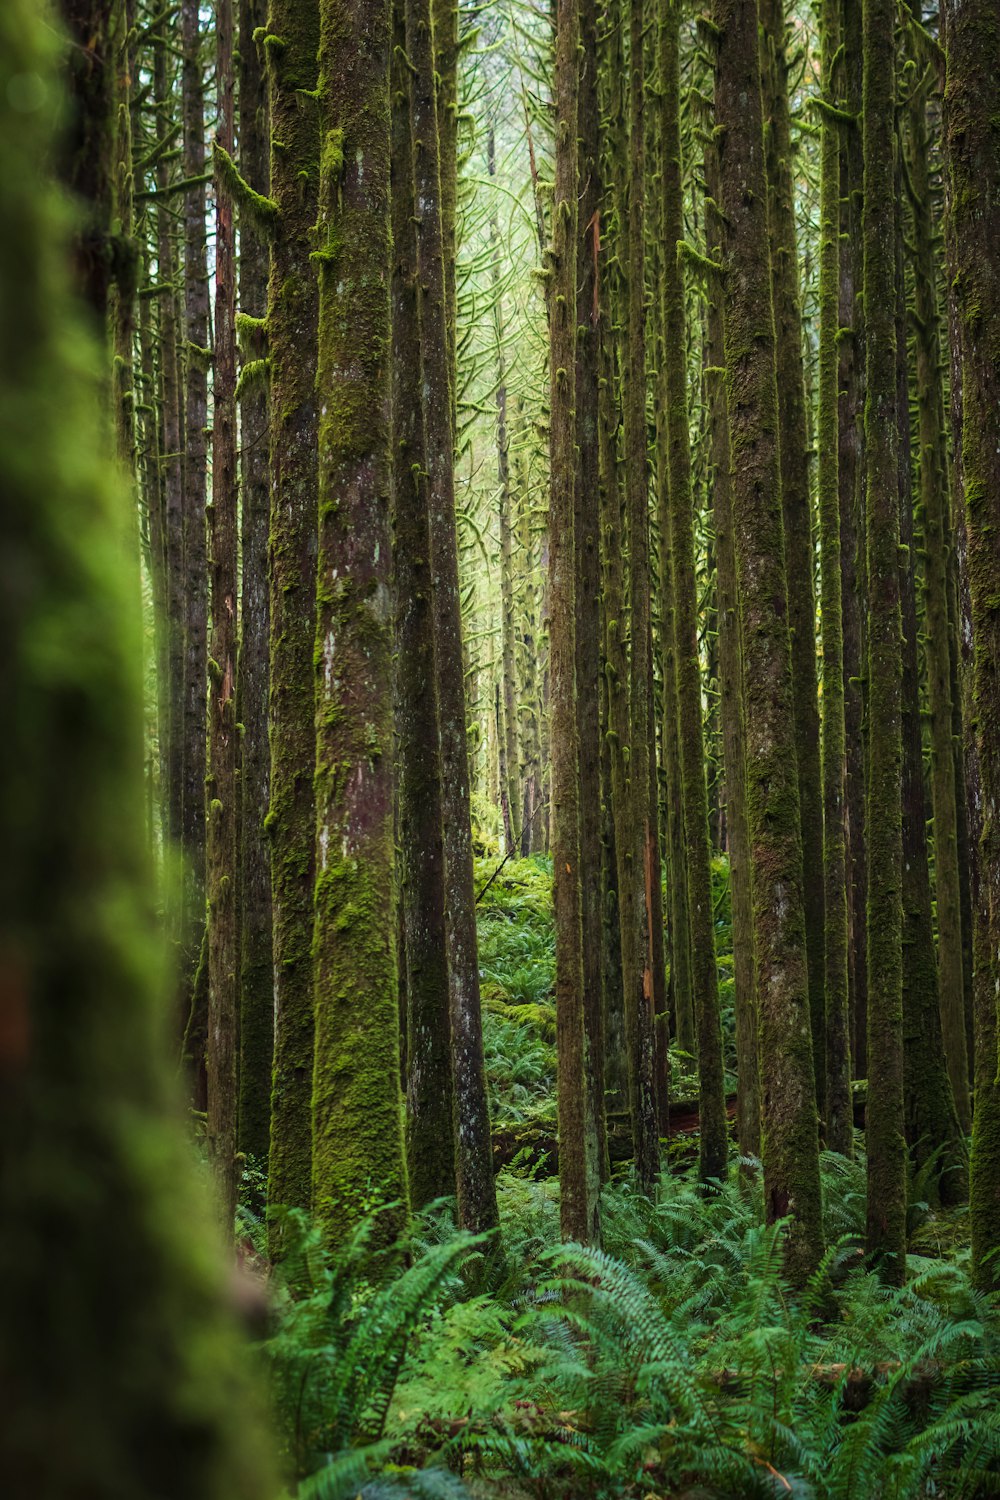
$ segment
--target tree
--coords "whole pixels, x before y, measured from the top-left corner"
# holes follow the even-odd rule
[[[430,531],[440,723],[451,1036],[456,1128],[456,1179],[459,1221],[463,1227],[480,1231],[495,1226],[498,1217],[485,1080],[472,855],[469,757],[467,744],[463,644],[454,487],[451,359],[449,353],[447,251],[450,232],[439,144],[430,22],[408,14],[407,43],[412,62],[411,95],[415,200],[418,204],[417,263],[422,292],[420,303],[425,449],[430,490]],[[413,56],[414,42],[420,43],[420,63]],[[426,25],[426,35],[410,35]]]
[[[711,873],[701,705],[702,687],[699,668],[687,387],[684,286],[679,250],[683,235],[679,54],[679,0],[666,5],[661,23],[662,178],[665,255],[663,295],[665,386],[669,455],[669,517],[673,594],[676,649],[676,705],[665,696],[665,714],[678,714],[692,971],[698,1049],[700,1122],[700,1170],[703,1181],[725,1179],[728,1147]]]
[[[962,366],[962,472],[966,506],[967,566],[974,638],[973,695],[982,805],[981,873],[986,933],[977,943],[977,961],[993,981],[1000,928],[1000,734],[1000,624],[993,602],[998,561],[996,546],[1000,508],[1000,286],[997,268],[997,246],[1000,241],[1000,143],[995,106],[995,81],[1000,60],[1000,38],[994,8],[985,0],[972,0],[960,6],[950,1],[945,8],[947,69],[944,102],[944,144],[949,173],[957,306]],[[986,1259],[1000,1243],[1000,1216],[995,1191],[1000,1134],[994,1098],[980,1117],[979,1084],[993,1073],[993,1056],[981,1072],[977,1046],[977,1101],[973,1133],[971,1207],[977,1275],[984,1284],[996,1283],[996,1258]],[[995,1019],[995,1000],[985,999],[993,985],[986,983],[977,1005],[988,1005]],[[980,1040],[990,1037],[989,1024],[979,1026]]]
[[[315,646],[317,513],[317,411],[315,372],[300,351],[316,347],[318,319],[316,271],[310,261],[318,209],[319,149],[315,104],[307,97],[316,84],[319,14],[317,0],[269,0],[267,32],[263,39],[270,120],[270,200],[258,206],[269,223],[270,267],[265,356],[269,360],[271,501],[269,549],[270,601],[270,802],[266,825],[271,850],[274,980],[274,1050],[268,1201],[285,1207],[307,1208],[312,1198],[313,966],[312,962],[315,813],[313,775],[316,755],[314,650]],[[281,1225],[271,1223],[271,1255],[280,1249]]]
[[[33,5],[17,0],[0,10],[0,204],[9,229],[0,244],[0,321],[6,333],[0,382],[0,450],[7,478],[0,527],[6,586],[0,593],[0,670],[8,713],[0,756],[0,834],[7,857],[0,880],[0,934],[10,986],[2,1069],[0,1177],[4,1224],[0,1247],[5,1303],[0,1326],[0,1377],[8,1394],[0,1460],[11,1493],[223,1496],[235,1484],[247,1497],[271,1496],[276,1486],[261,1433],[246,1400],[245,1363],[224,1305],[225,1264],[195,1173],[172,1087],[150,864],[144,840],[139,759],[134,750],[141,689],[134,630],[135,560],[122,554],[129,505],[99,395],[108,365],[92,324],[67,289],[68,238],[65,206],[37,168],[50,154],[57,57],[52,32]]]
[[[599,1175],[596,1129],[587,1078],[580,857],[579,746],[576,694],[575,426],[576,422],[577,237],[578,19],[576,0],[559,0],[556,23],[556,153],[549,298],[550,392],[549,614],[551,745],[551,834],[556,950],[556,996],[560,1194],[560,1221],[563,1237],[585,1243],[598,1239],[597,1194]]]
[[[863,115],[864,193],[863,227],[866,390],[865,403],[865,496],[868,608],[868,682],[869,730],[866,833],[868,852],[868,1095],[866,1114],[868,1177],[867,1244],[889,1282],[901,1282],[905,1271],[905,1143],[903,1126],[902,971],[901,681],[899,566],[898,442],[896,404],[894,157],[894,65],[893,6],[884,0],[865,0],[863,15]]]
[[[756,7],[750,0],[717,0],[714,16],[716,118],[721,134],[719,151],[723,245],[725,330],[734,530],[744,658],[744,725],[757,996],[759,1004],[765,1210],[768,1219],[793,1218],[786,1258],[790,1274],[803,1280],[817,1264],[822,1248],[818,1139],[809,1009],[796,748],[777,439],[777,402]]]
[[[803,370],[802,331],[794,194],[784,0],[760,0],[768,213],[778,395],[779,451],[803,857],[803,886],[817,1101],[821,1118],[825,1118],[825,1066],[823,816],[815,639],[814,563],[809,481],[809,444]]]
[[[266,314],[268,267],[267,233],[241,210],[238,329],[243,328],[238,394],[240,398],[242,553],[241,626],[237,690],[237,719],[241,727],[240,751],[239,906],[240,914],[239,1147],[259,1163],[265,1163],[269,1153],[274,1001],[270,848],[265,830],[270,791],[270,759],[268,733],[269,625],[268,543],[270,512],[269,410],[266,355],[260,355],[259,324]],[[266,0],[241,0],[239,19],[240,168],[243,178],[266,189],[269,181],[266,77],[262,66],[262,51],[253,41],[253,33],[264,20]]]
[[[822,10],[821,29],[823,95],[821,101],[821,203],[819,291],[819,364],[817,426],[822,648],[822,739],[825,1045],[826,1049],[826,1141],[829,1148],[849,1156],[853,1148],[849,984],[849,904],[847,855],[846,748],[838,412],[839,393],[840,169],[842,117],[838,105],[837,87],[841,0],[827,0]]]
[[[313,1078],[313,1199],[327,1239],[340,1240],[365,1213],[367,1196],[395,1207],[380,1216],[380,1233],[388,1239],[405,1218],[407,1192],[401,1102],[394,909],[389,488],[390,210],[390,8],[387,0],[320,0],[319,107],[322,135],[316,259],[319,269],[317,400],[319,411],[319,528],[316,629],[316,866],[314,939],[315,1031]]]
[[[394,257],[392,291],[393,553],[395,604],[396,672],[395,722],[398,747],[399,882],[405,935],[406,1025],[406,1137],[409,1190],[415,1208],[455,1191],[454,1096],[451,1061],[439,724],[430,549],[428,490],[423,427],[409,76],[402,59],[406,53],[403,4],[396,3],[392,123],[392,201]]]
[[[234,1222],[238,1184],[236,1158],[238,1023],[237,973],[238,961],[237,851],[238,818],[236,693],[238,581],[238,532],[235,309],[236,305],[236,240],[232,204],[222,189],[219,175],[216,195],[215,340],[213,399],[212,502],[210,525],[210,557],[212,621],[208,739],[206,888],[208,904],[207,951],[208,1007],[206,1066],[208,1092],[207,1144],[216,1174],[224,1225],[229,1228]],[[234,19],[232,0],[219,0],[216,21],[217,139],[220,150],[231,156],[234,145]]]

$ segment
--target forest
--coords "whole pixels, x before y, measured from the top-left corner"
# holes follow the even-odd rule
[[[0,1491],[11,1500],[919,1500],[1000,1495],[1000,4],[997,0],[4,0],[0,8],[0,1092]]]

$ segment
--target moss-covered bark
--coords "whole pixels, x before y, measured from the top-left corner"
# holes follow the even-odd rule
[[[316,378],[319,419],[319,531],[316,632],[316,865],[314,937],[313,1203],[328,1239],[341,1240],[375,1202],[399,1205],[379,1218],[380,1234],[388,1239],[405,1217],[407,1191],[401,1105],[394,912],[389,488],[390,328],[390,7],[387,0],[321,0],[318,98],[322,136],[316,258],[319,268],[319,355]]]
[[[0,457],[6,477],[0,528],[0,670],[7,713],[0,755],[0,938],[7,974],[0,1110],[0,1174],[5,1230],[0,1239],[0,1378],[6,1395],[0,1454],[5,1489],[12,1495],[227,1495],[234,1486],[250,1500],[276,1492],[256,1416],[244,1408],[246,1362],[223,1310],[225,1267],[194,1172],[169,1074],[166,1011],[135,744],[140,720],[140,673],[133,633],[135,561],[120,550],[131,502],[114,478],[108,429],[95,396],[107,369],[79,304],[68,302],[66,212],[38,167],[53,151],[50,108],[20,109],[26,79],[44,80],[45,99],[58,91],[55,31],[36,5],[16,0],[0,9],[0,207],[7,230],[0,242],[0,321],[5,333],[0,378]]]
[[[161,816],[164,835],[176,851],[184,848],[185,738],[186,617],[189,604],[186,591],[184,530],[184,398],[179,357],[181,342],[176,294],[177,248],[168,194],[171,180],[171,164],[161,157],[156,166],[156,185],[166,200],[156,205],[155,220],[158,273],[166,289],[157,300],[159,344],[159,403],[160,413],[163,552],[165,567],[165,629],[167,674],[162,685],[165,781],[161,786]],[[179,909],[172,910],[170,924],[178,965],[178,1034],[183,1037],[189,1016],[194,962],[202,935],[187,932],[190,915],[188,883],[197,874],[203,900],[203,869],[193,870],[188,849],[188,868],[180,874]],[[157,129],[164,135],[170,128],[173,110],[169,48],[165,28],[161,28],[154,41],[153,92]],[[205,721],[202,717],[202,772],[199,788],[203,828]],[[196,1080],[193,1094],[199,1107],[204,1107],[203,1077],[200,1090]],[[189,1059],[195,1075],[204,1068],[204,1056]]]
[[[452,1060],[454,1092],[458,1217],[462,1226],[479,1231],[496,1225],[497,1215],[483,1049],[471,836],[470,792],[453,461],[452,392],[448,329],[447,249],[435,88],[435,46],[427,0],[409,0],[406,12],[406,40],[411,72],[414,190],[417,213],[417,263],[419,275],[425,447],[429,486],[431,553],[439,698]]]
[[[664,249],[663,289],[664,355],[669,464],[669,513],[664,517],[670,534],[673,604],[676,651],[676,705],[665,697],[664,714],[678,713],[693,998],[698,1050],[700,1122],[700,1172],[703,1182],[725,1178],[728,1147],[710,857],[702,720],[702,688],[698,649],[698,619],[694,551],[694,498],[692,490],[686,365],[685,290],[678,244],[684,237],[680,117],[679,37],[680,7],[678,0],[668,0],[661,17],[660,52],[662,233]]]
[[[498,484],[498,516],[500,539],[502,716],[497,726],[498,735],[500,795],[506,848],[511,849],[520,842],[522,813],[518,773],[518,719],[515,628],[513,523],[507,400],[506,336],[501,273],[503,255],[498,216],[494,215],[490,222],[491,256],[490,265],[496,339],[497,380],[495,393]],[[491,122],[487,139],[488,170],[491,177],[496,177],[496,151],[495,132]]]
[[[579,19],[581,52],[578,109],[579,161],[579,195],[577,242],[576,458],[574,529],[576,564],[576,662],[584,996],[589,1098],[596,1134],[597,1161],[603,1179],[608,1172],[605,1111],[605,929],[602,910],[601,860],[602,856],[600,659],[601,649],[599,443],[599,347],[601,307],[600,215],[603,195],[599,131],[597,10],[593,0],[582,0]]]
[[[240,403],[241,447],[242,590],[236,714],[240,725],[240,983],[239,1148],[263,1165],[269,1152],[274,1008],[270,850],[264,827],[270,796],[270,757],[268,737],[269,615],[268,548],[270,491],[267,381],[247,385]],[[240,167],[242,177],[266,193],[269,180],[266,82],[260,50],[253,41],[253,33],[266,17],[266,0],[240,0],[239,26]],[[245,212],[240,214],[239,302],[243,317],[262,318],[267,310],[268,246]],[[241,373],[262,353],[243,338]]]
[[[865,482],[868,639],[867,674],[869,729],[866,829],[868,853],[868,1100],[865,1118],[868,1174],[867,1244],[887,1280],[901,1283],[905,1268],[906,1147],[904,1139],[902,1013],[901,645],[895,305],[894,48],[892,0],[863,0],[863,110],[864,202],[862,223],[865,326]]]
[[[974,1271],[982,1284],[997,1283],[996,1249],[1000,1242],[1000,1202],[997,1195],[1000,1120],[995,1083],[996,963],[1000,917],[1000,616],[996,608],[998,529],[1000,525],[1000,277],[997,260],[1000,237],[1000,133],[995,94],[1000,61],[1000,28],[995,7],[986,0],[967,0],[962,6],[951,2],[945,8],[947,67],[943,139],[950,178],[950,210],[962,371],[962,469],[965,497],[968,581],[973,631],[972,690],[982,816],[979,869],[982,886],[975,902],[976,1086],[972,1160],[971,1203]]]
[[[208,1003],[206,1050],[208,1152],[215,1171],[224,1228],[232,1230],[238,1182],[236,1155],[237,1104],[239,915],[237,906],[238,742],[235,696],[237,657],[238,543],[235,310],[236,306],[235,223],[233,208],[217,176],[216,244],[214,309],[215,343],[213,394],[212,497],[210,521],[210,568],[212,615],[207,776],[207,839],[206,862]],[[219,149],[232,153],[234,143],[234,14],[231,0],[219,0],[216,17],[217,138]]]
[[[578,18],[576,0],[559,0],[556,17],[555,66],[556,140],[549,292],[549,601],[551,788],[550,816],[556,956],[555,996],[556,1000],[560,1198],[560,1226],[564,1238],[586,1243],[598,1238],[596,1129],[587,1077],[580,858],[579,746],[576,697],[575,437],[576,433],[577,224]]]
[[[393,550],[396,658],[395,711],[400,898],[405,936],[406,1062],[406,1144],[410,1196],[415,1208],[455,1192],[455,1158],[446,935],[441,775],[427,486],[420,381],[420,355],[409,84],[402,58],[405,53],[405,24],[402,4],[395,4],[395,42],[392,112],[392,206],[394,251],[392,293]]]
[[[906,1137],[912,1160],[920,1167],[937,1152],[939,1165],[928,1188],[947,1204],[962,1202],[967,1193],[965,1154],[942,1042],[938,965],[935,951],[929,871],[918,650],[917,596],[911,453],[910,390],[906,332],[907,318],[901,213],[897,217],[896,266],[896,367],[899,444],[900,587],[902,636],[902,921],[904,1112]],[[900,201],[902,194],[900,163],[896,166]]]
[[[841,514],[841,549],[846,761],[846,799],[849,894],[849,979],[852,1060],[855,1077],[867,1076],[867,854],[865,834],[865,745],[862,610],[864,559],[862,474],[864,331],[860,300],[861,260],[860,254],[862,178],[860,114],[861,106],[861,0],[843,0],[844,102],[852,122],[841,136],[841,195],[838,462]]]
[[[779,447],[803,856],[803,885],[817,1100],[821,1118],[825,1118],[825,1050],[823,809],[816,657],[816,611],[813,582],[815,572],[809,475],[810,442],[803,371],[802,324],[796,227],[784,0],[760,0],[765,144],[778,395]]]
[[[652,794],[654,783],[650,751],[652,731],[652,662],[649,543],[649,482],[646,435],[645,243],[644,35],[646,22],[644,0],[628,0],[628,143],[625,234],[626,256],[625,330],[622,388],[626,519],[628,528],[629,692],[629,750],[626,791],[631,804],[631,856],[629,872],[633,885],[633,905],[635,970],[626,992],[626,1026],[629,1044],[637,1169],[643,1185],[651,1188],[658,1170],[654,1072],[655,1060],[654,1003],[660,979],[653,970],[652,902],[661,898],[653,887],[654,847],[658,845],[658,813]]]
[[[838,399],[840,267],[839,263],[841,123],[837,119],[841,0],[826,0],[821,15],[822,78],[824,111],[821,118],[821,195],[817,431],[822,653],[822,751],[824,931],[824,990],[826,1073],[825,1119],[827,1148],[850,1156],[853,1146],[849,990],[849,901],[848,897],[844,648],[841,571],[842,544],[839,477]]]
[[[311,959],[315,822],[313,775],[316,754],[314,653],[316,601],[317,493],[317,412],[314,371],[301,352],[316,346],[318,313],[316,275],[309,258],[314,242],[319,180],[319,132],[314,98],[319,27],[318,0],[269,0],[267,35],[257,43],[265,49],[271,134],[269,191],[277,213],[272,234],[268,310],[271,487],[270,560],[270,709],[271,787],[267,829],[271,846],[274,982],[274,1043],[268,1200],[275,1205],[308,1208],[312,1198],[313,968]],[[271,1254],[280,1250],[280,1223],[272,1225]]]
[[[920,494],[923,524],[924,631],[931,748],[930,776],[934,818],[934,853],[941,1027],[952,1092],[963,1131],[970,1129],[969,1064],[966,1041],[961,887],[958,838],[958,806],[953,730],[951,622],[948,597],[951,535],[944,425],[940,323],[936,284],[938,271],[933,232],[925,89],[917,88],[908,102],[907,117],[909,139],[908,182],[912,196],[913,264]]]
[[[789,1215],[792,1220],[787,1256],[791,1275],[803,1279],[816,1264],[822,1248],[818,1136],[809,1008],[796,747],[777,438],[778,424],[756,6],[751,0],[718,0],[713,13],[716,27],[715,98],[720,144],[721,209],[724,215],[724,307],[733,509],[743,648],[748,830],[750,842],[756,972],[760,1025],[765,1210],[771,1220]]]
[[[712,286],[706,320],[706,379],[711,441],[711,486],[716,545],[720,712],[725,773],[727,830],[729,844],[737,1066],[737,1137],[742,1156],[759,1158],[761,1149],[761,1119],[759,1025],[755,987],[751,877],[746,798],[746,776],[743,710],[743,662],[733,520],[729,420],[725,381],[725,346],[722,285],[719,280]],[[718,147],[712,136],[707,136],[704,161],[707,194],[705,207],[706,239],[710,259],[720,264],[723,229],[718,207],[720,195]]]
[[[179,959],[182,1000],[186,1010],[194,1004],[195,980],[205,927],[206,800],[205,795],[208,695],[208,568],[206,507],[208,466],[209,277],[207,251],[206,167],[203,32],[199,0],[182,0],[183,177],[195,180],[184,195],[183,420],[183,555],[181,592],[183,600],[183,693],[181,734],[183,906]],[[194,1016],[192,1031],[204,1035],[204,1015]],[[196,1101],[204,1088],[196,1076]],[[199,1073],[204,1069],[201,1057],[194,1062]]]

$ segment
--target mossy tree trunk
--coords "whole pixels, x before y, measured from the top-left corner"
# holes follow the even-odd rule
[[[364,1214],[370,1199],[397,1206],[379,1218],[379,1234],[388,1239],[404,1220],[407,1194],[400,1083],[393,863],[392,714],[389,491],[390,487],[390,8],[388,0],[321,0],[318,97],[322,135],[316,257],[319,267],[319,354],[316,383],[319,418],[319,531],[316,634],[316,866],[314,939],[313,1203],[327,1239],[339,1241]]]
[[[1000,519],[1000,280],[997,256],[1000,243],[1000,128],[996,108],[996,79],[1000,70],[1000,24],[990,0],[949,1],[945,9],[947,67],[944,118],[944,145],[949,174],[957,308],[962,361],[962,472],[966,507],[967,571],[974,640],[972,687],[982,813],[976,957],[976,1104],[973,1136],[971,1198],[974,1273],[982,1285],[996,1285],[998,1278],[996,1251],[1000,1241],[1000,1207],[996,1188],[1000,1155],[1000,1115],[994,1083],[996,1059],[996,958],[1000,928],[1000,618],[995,607]]]
[[[410,1197],[415,1208],[455,1192],[455,1156],[447,959],[439,722],[431,576],[428,494],[423,425],[409,81],[405,66],[405,17],[397,0],[392,111],[392,203],[394,252],[392,294],[393,538],[396,659],[396,716],[400,868],[399,885],[405,935],[406,1047],[406,1144]]]
[[[929,869],[919,670],[916,559],[911,453],[910,384],[907,351],[907,318],[902,213],[898,213],[896,232],[896,367],[899,444],[900,589],[902,632],[902,827],[903,847],[902,908],[904,1115],[907,1144],[914,1163],[920,1168],[936,1154],[938,1159],[929,1188],[945,1204],[961,1203],[967,1194],[964,1146],[945,1060],[939,999],[939,973],[935,949]],[[901,162],[897,162],[897,193],[901,204],[903,192]]]
[[[498,217],[494,215],[490,222],[491,254],[491,293],[494,299],[494,322],[497,352],[496,415],[498,486],[498,517],[500,540],[502,714],[498,726],[500,761],[500,791],[506,850],[520,844],[521,805],[518,774],[518,719],[516,663],[513,538],[510,457],[510,435],[507,411],[506,333],[501,278],[503,252]],[[490,124],[487,141],[488,168],[491,178],[496,178],[496,147],[494,126]]]
[[[629,590],[629,751],[626,788],[631,807],[629,878],[633,883],[634,969],[626,995],[626,1027],[629,1043],[634,1139],[638,1177],[647,1191],[654,1184],[659,1167],[655,1088],[655,1003],[657,990],[666,988],[662,975],[654,974],[652,902],[661,898],[652,876],[658,867],[658,812],[652,795],[654,783],[651,753],[652,721],[652,661],[649,544],[649,482],[646,435],[645,242],[645,117],[644,38],[646,19],[643,0],[627,0],[629,43],[628,59],[629,119],[627,194],[625,335],[622,392],[625,465],[625,505],[629,542],[628,568]]]
[[[868,854],[868,1096],[866,1119],[868,1178],[867,1244],[886,1281],[901,1283],[905,1269],[906,1146],[904,1134],[902,1012],[902,838],[901,643],[895,305],[894,46],[892,0],[863,0],[863,110],[864,202],[862,223],[865,330],[865,491],[868,643],[867,672],[869,727],[866,835]]]
[[[213,394],[212,501],[210,521],[210,568],[212,611],[207,776],[207,859],[206,863],[208,999],[206,1050],[208,1151],[215,1170],[223,1225],[231,1234],[235,1213],[237,1188],[236,1137],[237,1113],[239,912],[237,903],[238,739],[235,706],[237,656],[238,546],[238,479],[237,470],[235,309],[236,305],[235,226],[232,202],[217,178],[214,321],[215,343]],[[232,0],[219,0],[216,16],[217,141],[221,150],[231,154],[234,146],[234,17]]]
[[[495,1226],[497,1214],[483,1048],[471,834],[470,777],[466,724],[462,620],[458,565],[453,458],[452,389],[448,326],[447,244],[435,86],[434,40],[427,0],[407,0],[406,35],[411,77],[414,195],[417,208],[417,265],[421,291],[420,322],[425,451],[429,485],[431,557],[439,699],[451,1035],[454,1094],[458,1215],[461,1226],[479,1231]]]
[[[258,1418],[245,1401],[246,1362],[223,1306],[226,1269],[195,1175],[170,1074],[168,1029],[135,743],[141,714],[140,672],[134,637],[135,560],[120,548],[132,506],[113,461],[109,429],[95,397],[107,365],[80,304],[67,296],[66,212],[38,165],[53,153],[50,109],[18,110],[17,79],[43,78],[48,98],[56,95],[58,61],[53,32],[28,0],[13,0],[0,9],[0,211],[8,228],[0,243],[0,321],[5,331],[0,387],[0,456],[7,476],[0,522],[0,676],[8,709],[0,755],[0,942],[12,961],[0,1094],[0,1186],[2,1190],[0,1376],[7,1397],[0,1460],[6,1490],[15,1495],[173,1495],[270,1497],[276,1486]]]
[[[743,717],[743,661],[733,520],[729,420],[725,381],[725,346],[722,284],[717,279],[712,286],[707,313],[706,369],[711,440],[711,483],[716,544],[720,711],[723,744],[733,941],[737,1069],[737,1138],[742,1156],[758,1158],[761,1150],[761,1116],[759,1030],[754,971],[752,896],[746,797],[745,739]],[[705,147],[706,239],[710,259],[719,265],[722,249],[723,227],[718,208],[720,194],[718,147],[710,136]]]
[[[156,191],[164,197],[155,207],[157,269],[163,289],[158,299],[160,456],[165,577],[166,676],[164,687],[166,745],[161,813],[164,838],[184,860],[170,922],[178,971],[178,1031],[182,1038],[189,1023],[194,969],[201,939],[202,911],[197,934],[187,930],[191,916],[190,881],[196,877],[203,896],[204,870],[192,867],[192,851],[185,835],[191,829],[184,816],[186,785],[186,730],[187,616],[190,606],[185,569],[185,512],[184,397],[180,352],[182,345],[175,288],[177,277],[177,246],[169,193],[172,180],[171,163],[162,156],[156,165]],[[172,64],[167,27],[163,24],[153,40],[153,98],[158,132],[169,133],[173,116]],[[201,1023],[199,1055],[189,1057],[195,1103],[204,1108],[204,1027]],[[202,774],[199,782],[200,828],[204,828],[204,755],[206,722],[202,719]],[[204,684],[206,642],[203,637],[201,669]],[[207,272],[204,293],[207,304]]]
[[[849,1157],[853,1149],[849,974],[849,905],[847,847],[846,758],[841,510],[840,505],[838,407],[839,398],[840,198],[841,121],[838,115],[841,33],[841,0],[825,0],[821,17],[822,78],[820,170],[821,212],[820,233],[817,433],[822,653],[822,741],[825,1043],[826,1063],[825,1125],[827,1147]]]
[[[577,243],[576,443],[574,528],[576,563],[576,670],[583,945],[583,971],[589,1107],[595,1124],[597,1160],[602,1179],[608,1173],[605,1107],[605,964],[601,874],[601,765],[600,657],[601,653],[599,445],[599,349],[601,305],[600,218],[603,194],[600,154],[600,122],[597,83],[598,56],[597,11],[593,0],[582,0],[579,19],[581,52],[578,109],[579,157],[579,195]]]
[[[818,1135],[809,1004],[795,726],[780,484],[774,326],[771,297],[757,12],[754,0],[715,0],[715,112],[720,136],[720,207],[724,216],[724,306],[733,511],[743,647],[748,830],[750,845],[757,994],[759,1003],[765,1211],[769,1220],[792,1217],[786,1260],[792,1277],[802,1281],[816,1265],[822,1250]]]
[[[909,142],[908,183],[912,193],[913,262],[920,495],[923,517],[924,632],[931,747],[930,776],[934,821],[934,857],[941,1026],[951,1088],[962,1129],[967,1133],[972,1126],[966,1029],[961,885],[958,834],[958,806],[953,730],[951,623],[948,600],[951,534],[944,424],[937,255],[934,243],[925,89],[917,88],[908,103],[907,116]]]
[[[555,996],[556,1003],[560,1193],[560,1226],[564,1238],[587,1243],[598,1239],[597,1194],[599,1175],[595,1122],[587,1076],[580,851],[579,745],[576,694],[576,562],[575,551],[577,251],[578,0],[560,0],[557,7],[554,75],[556,114],[555,178],[548,292],[550,374],[549,379],[549,641],[550,651],[551,835],[556,956]]]
[[[237,718],[240,724],[240,831],[239,835],[240,985],[239,1148],[263,1166],[269,1149],[274,1000],[270,850],[264,827],[270,796],[270,758],[268,734],[269,626],[268,544],[270,499],[267,379],[253,378],[261,352],[246,334],[242,342],[240,424],[242,548],[241,626],[237,690]],[[269,182],[266,80],[253,34],[266,18],[266,0],[240,0],[239,29],[240,163],[242,177],[266,191]],[[239,300],[242,317],[261,320],[266,314],[268,263],[267,239],[244,211],[240,214]]]
[[[205,795],[208,695],[208,568],[206,507],[208,466],[209,279],[207,250],[205,117],[201,20],[198,0],[182,0],[183,177],[194,180],[184,196],[184,405],[182,433],[183,469],[183,693],[181,734],[183,905],[180,951],[182,998],[186,1010],[195,1006],[196,975],[205,929],[206,804]],[[193,1016],[193,1033],[203,1048],[204,1014]],[[199,1056],[194,1063],[201,1072],[205,1063]]]
[[[698,1049],[700,1124],[700,1174],[703,1181],[725,1179],[728,1149],[712,885],[705,772],[694,548],[694,495],[692,490],[686,362],[685,291],[679,248],[684,235],[680,115],[679,0],[668,0],[661,17],[660,64],[664,272],[663,277],[663,315],[669,475],[669,512],[665,518],[669,532],[673,572],[664,587],[672,587],[676,657],[676,705],[665,696],[664,714],[678,714],[693,997]]]
[[[803,880],[816,1091],[820,1117],[825,1119],[825,1061],[823,811],[816,659],[816,613],[813,582],[815,570],[809,476],[809,439],[803,370],[802,325],[796,227],[784,0],[761,0],[763,98],[772,284],[776,346],[780,464],[803,856]]]
[[[849,895],[849,977],[852,1059],[855,1077],[867,1076],[867,931],[866,924],[867,856],[865,830],[865,746],[862,607],[864,568],[864,537],[859,525],[863,509],[863,433],[862,394],[864,363],[864,330],[860,299],[860,260],[862,176],[861,147],[861,0],[843,0],[843,37],[844,101],[850,120],[841,137],[841,191],[838,467],[841,513],[841,548],[846,760],[846,798]]]
[[[268,1197],[271,1204],[308,1209],[312,1199],[313,966],[312,961],[315,815],[313,776],[316,752],[314,651],[316,607],[317,494],[317,408],[314,370],[301,351],[316,347],[318,320],[316,273],[310,262],[318,206],[319,138],[316,104],[308,95],[315,87],[319,24],[318,0],[269,0],[265,53],[270,121],[270,198],[273,205],[267,322],[270,398],[270,707],[271,786],[267,828],[271,849],[272,927],[274,974],[274,1040]],[[271,1254],[281,1253],[281,1224],[271,1225]]]

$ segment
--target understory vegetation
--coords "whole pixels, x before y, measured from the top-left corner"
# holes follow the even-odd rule
[[[329,1500],[409,1495],[418,1500],[488,1497],[814,1497],[819,1500],[1000,1494],[1000,1418],[993,1395],[1000,1372],[1000,1310],[969,1278],[968,1211],[935,1208],[934,1165],[910,1173],[907,1274],[903,1287],[888,1287],[870,1273],[865,1254],[866,1170],[860,1131],[853,1159],[823,1152],[824,1236],[829,1249],[805,1288],[791,1287],[784,1271],[786,1223],[763,1224],[759,1163],[731,1156],[728,1181],[710,1192],[700,1185],[681,1137],[652,1195],[641,1192],[627,1164],[601,1193],[602,1247],[560,1243],[558,1185],[549,1156],[527,1144],[498,1175],[502,1229],[479,1237],[455,1230],[453,1205],[443,1199],[415,1217],[407,1234],[380,1249],[376,1211],[334,1252],[305,1213],[282,1211],[290,1249],[270,1281],[270,1328],[254,1353],[269,1383],[286,1471],[300,1496]],[[528,1121],[542,1133],[554,1127],[554,964],[549,861],[535,856],[496,870],[488,858],[478,866],[479,916],[487,1066],[495,1138]],[[244,1173],[242,1225],[249,1262],[266,1254],[261,1178],[251,1170]],[[727,967],[727,869],[717,860],[715,898],[721,972]]]

